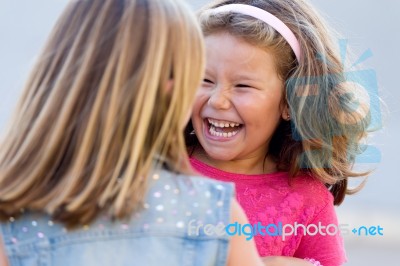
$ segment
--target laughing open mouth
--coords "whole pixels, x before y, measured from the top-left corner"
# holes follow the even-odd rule
[[[206,120],[205,118],[206,125],[207,123],[209,133],[213,136],[228,138],[235,136],[240,130],[243,126],[244,125],[236,122],[229,121],[217,120],[209,118],[207,118]]]

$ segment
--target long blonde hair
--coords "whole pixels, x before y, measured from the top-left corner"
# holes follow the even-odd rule
[[[81,0],[71,2],[58,21],[28,80],[9,129],[0,145],[0,218],[4,220],[19,213],[20,209],[48,212],[55,219],[72,226],[89,223],[101,212],[106,211],[116,218],[126,217],[139,207],[146,192],[146,179],[157,161],[178,172],[189,172],[190,168],[182,132],[199,83],[203,74],[204,60],[204,50],[201,31],[191,10],[178,0]],[[173,84],[169,90],[167,83]]]
[[[275,159],[279,170],[288,171],[291,177],[295,177],[301,172],[309,173],[318,178],[328,186],[334,197],[335,204],[341,204],[346,194],[351,194],[358,190],[347,189],[348,177],[364,176],[368,173],[357,173],[352,170],[355,156],[361,152],[360,140],[367,134],[367,129],[370,122],[370,111],[362,108],[356,112],[348,112],[354,109],[354,100],[344,97],[349,92],[355,91],[346,81],[343,64],[340,60],[340,54],[332,39],[332,32],[319,14],[306,0],[217,0],[204,7],[198,14],[202,29],[205,36],[221,32],[227,32],[253,45],[265,49],[274,55],[277,71],[286,86],[282,104],[289,105],[291,117],[291,122],[282,119],[270,142],[269,150],[267,155]],[[269,25],[257,19],[243,14],[229,12],[213,13],[208,10],[227,4],[245,4],[254,6],[265,10],[277,17],[287,25],[296,36],[301,46],[302,59],[298,63],[291,48],[285,39]],[[189,146],[195,146],[197,141],[195,135],[186,134],[186,141]],[[192,128],[190,123],[185,132],[190,132]]]

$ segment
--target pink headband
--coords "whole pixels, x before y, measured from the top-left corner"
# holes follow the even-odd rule
[[[239,13],[251,16],[260,20],[266,23],[274,28],[278,32],[282,35],[289,44],[294,52],[298,62],[300,62],[301,54],[300,45],[297,39],[291,30],[280,20],[276,17],[270,13],[262,9],[253,6],[242,4],[230,4],[224,5],[211,10],[213,13],[232,12]]]

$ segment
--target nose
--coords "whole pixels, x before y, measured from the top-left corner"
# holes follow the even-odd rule
[[[208,102],[209,105],[216,109],[229,109],[231,105],[229,93],[227,89],[220,85],[218,85],[211,91],[210,96]]]

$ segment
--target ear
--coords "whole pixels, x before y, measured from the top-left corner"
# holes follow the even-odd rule
[[[289,121],[291,118],[289,106],[285,103],[282,108],[282,111],[281,115],[282,119],[287,120],[285,121]]]
[[[165,89],[165,90],[167,94],[171,93],[173,88],[174,82],[174,80],[173,79],[169,79],[166,84]]]

